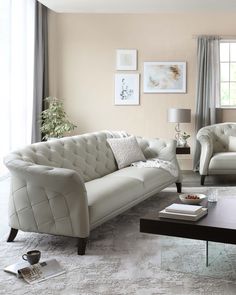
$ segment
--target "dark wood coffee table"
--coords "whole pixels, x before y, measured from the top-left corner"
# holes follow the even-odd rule
[[[236,196],[234,197],[221,197],[217,203],[210,203],[205,200],[200,204],[208,208],[208,214],[198,221],[187,221],[163,218],[158,218],[158,211],[148,215],[140,219],[140,232],[154,234],[179,237],[206,241],[206,264],[208,267],[208,241],[225,243],[236,244]],[[169,205],[173,203],[181,203],[178,198],[169,204]],[[168,205],[160,209],[161,210],[168,206]]]

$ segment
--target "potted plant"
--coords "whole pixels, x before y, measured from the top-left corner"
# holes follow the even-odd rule
[[[55,97],[48,97],[44,100],[48,106],[48,108],[42,112],[41,112],[40,116],[42,124],[40,129],[43,134],[43,139],[47,140],[53,138],[61,138],[67,132],[74,130],[77,126],[73,124],[73,123],[69,121],[66,113],[64,110],[63,102]]]

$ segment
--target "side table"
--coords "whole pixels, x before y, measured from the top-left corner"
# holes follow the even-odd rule
[[[186,146],[180,147],[182,146],[177,146],[176,149],[176,154],[190,154],[190,146]]]

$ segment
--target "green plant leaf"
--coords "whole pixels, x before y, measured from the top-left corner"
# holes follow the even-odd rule
[[[66,112],[64,111],[64,107],[63,102],[58,99],[54,97],[48,97],[43,101],[45,101],[45,105],[47,105],[47,109],[41,112],[40,117],[41,128],[40,129],[43,134],[43,139],[47,139],[50,137],[63,137],[64,133],[66,132],[70,132],[76,128],[77,126],[68,120],[68,118]]]

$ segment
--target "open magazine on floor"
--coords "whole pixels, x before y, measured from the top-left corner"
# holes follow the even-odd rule
[[[65,270],[64,270],[56,259],[50,259],[52,260],[48,260],[32,265],[27,264],[29,263],[23,262],[17,263],[9,266],[4,269],[4,271],[15,274],[20,278],[22,277],[27,283],[31,284],[40,282],[48,279],[65,273]]]

